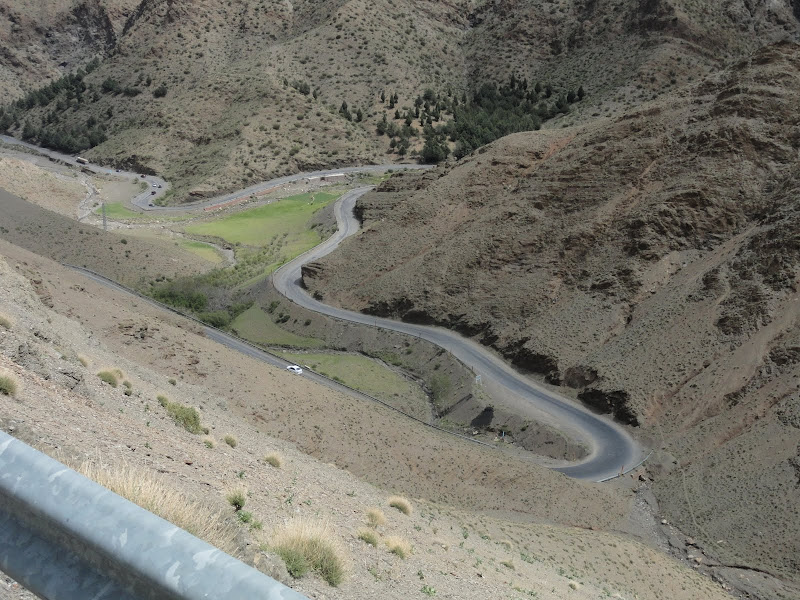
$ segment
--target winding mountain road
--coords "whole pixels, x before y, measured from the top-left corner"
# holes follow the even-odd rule
[[[637,465],[644,459],[644,450],[627,431],[606,417],[599,416],[546,389],[539,387],[529,379],[514,370],[498,356],[486,348],[456,333],[442,328],[418,325],[376,317],[327,305],[313,298],[303,288],[301,278],[301,265],[317,260],[333,251],[346,238],[358,232],[360,225],[352,212],[357,199],[372,188],[362,187],[347,193],[338,200],[334,208],[339,229],[337,233],[321,244],[287,263],[273,274],[273,284],[280,293],[304,308],[333,317],[370,326],[375,326],[408,334],[427,340],[447,350],[470,368],[485,381],[491,380],[496,384],[534,404],[539,410],[550,417],[549,422],[561,424],[559,428],[588,445],[591,451],[583,461],[554,469],[571,477],[595,481],[603,481]]]
[[[588,445],[590,452],[584,460],[554,469],[571,477],[594,481],[608,480],[644,461],[645,451],[627,431],[607,417],[597,415],[549,390],[538,386],[531,380],[517,372],[490,350],[458,334],[442,328],[418,325],[371,316],[326,305],[310,296],[302,287],[301,265],[317,260],[331,252],[346,238],[358,232],[360,225],[353,215],[353,208],[357,199],[373,187],[367,186],[347,192],[333,205],[339,229],[337,233],[324,242],[286,264],[273,274],[273,283],[278,291],[292,301],[310,310],[343,320],[400,332],[424,339],[449,351],[483,379],[530,403],[545,416],[543,420]],[[131,201],[142,210],[159,213],[201,210],[302,179],[328,176],[338,173],[381,173],[391,169],[408,169],[429,168],[425,165],[399,165],[395,164],[344,168],[299,174],[273,179],[234,193],[179,206],[161,207],[148,205],[167,190],[167,182],[151,175],[144,179],[150,186]],[[5,136],[0,136],[0,140],[11,145],[22,146],[53,159],[101,174],[142,177],[136,174],[93,165],[78,164],[74,157],[48,150]],[[236,350],[278,366],[286,366],[283,361],[216,330],[204,328],[207,336]],[[89,276],[104,284],[128,290],[109,280],[87,272]],[[149,193],[153,183],[161,186],[156,197]],[[317,377],[319,382],[330,387],[333,382]],[[345,393],[359,393],[343,387]]]

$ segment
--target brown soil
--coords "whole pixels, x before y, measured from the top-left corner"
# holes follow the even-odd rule
[[[612,529],[626,523],[631,497],[625,486],[582,484],[497,450],[488,450],[425,430],[387,410],[330,391],[216,345],[197,333],[196,325],[98,285],[69,270],[5,242],[0,242],[0,311],[12,326],[0,329],[0,372],[18,379],[20,392],[0,402],[0,426],[26,441],[62,457],[131,463],[161,474],[164,481],[220,510],[227,510],[223,494],[243,483],[250,491],[247,507],[264,523],[264,533],[248,532],[247,536],[268,541],[274,527],[294,516],[313,516],[329,521],[346,547],[351,567],[347,580],[336,594],[348,598],[404,598],[428,584],[444,596],[480,598],[536,592],[543,598],[592,598],[604,592],[643,598],[725,598],[722,588],[657,552],[620,535],[590,529]],[[374,549],[355,539],[368,507],[384,507],[389,523],[378,530],[379,536],[399,535],[411,541],[415,553],[404,561],[380,548]],[[157,394],[197,407],[217,446],[208,449],[201,438],[176,427],[155,400]],[[290,580],[274,558],[241,549],[241,556],[311,596],[332,593],[318,577]],[[106,368],[121,369],[133,392],[130,396],[101,382],[94,373]],[[389,491],[411,495],[416,510],[409,518],[386,506]],[[281,470],[264,465],[259,458],[276,449],[285,457]],[[230,433],[239,439],[234,449],[220,439]],[[22,595],[6,587],[0,593],[17,599]],[[569,523],[580,528],[542,523]]]
[[[420,322],[441,323],[473,336],[503,353],[518,366],[574,390],[579,399],[641,428],[668,456],[652,465],[655,487],[672,520],[730,563],[753,566],[798,583],[800,524],[796,509],[800,432],[793,415],[797,412],[798,342],[798,174],[796,160],[800,48],[788,42],[764,49],[748,60],[663,101],[645,105],[618,118],[562,130],[509,136],[464,160],[429,173],[398,175],[359,203],[365,231],[308,271],[304,283],[327,301],[373,313]]]

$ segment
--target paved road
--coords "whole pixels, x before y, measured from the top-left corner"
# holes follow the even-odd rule
[[[590,446],[590,453],[582,462],[556,468],[556,470],[575,478],[597,481],[605,480],[633,467],[645,458],[643,449],[624,429],[609,419],[595,414],[537,385],[508,366],[500,357],[476,343],[446,329],[412,324],[371,316],[326,305],[310,296],[301,286],[301,265],[318,259],[334,250],[345,238],[356,233],[360,225],[353,215],[353,208],[357,199],[372,188],[364,186],[346,194],[334,205],[339,231],[325,242],[288,263],[273,274],[273,283],[279,292],[301,306],[326,315],[370,326],[376,326],[412,335],[429,341],[447,350],[469,367],[486,382],[490,380],[532,403],[537,408],[550,417],[549,423],[561,423],[560,429],[579,438]]]
[[[596,481],[610,478],[638,464],[644,457],[644,450],[625,430],[607,418],[596,415],[548,390],[539,387],[532,381],[516,372],[499,357],[486,348],[445,329],[411,324],[370,316],[326,305],[309,296],[301,287],[301,265],[318,259],[334,250],[345,238],[356,233],[360,226],[352,214],[356,199],[373,188],[367,186],[347,193],[334,205],[339,231],[323,243],[286,264],[273,275],[273,282],[278,291],[301,306],[336,318],[397,331],[425,339],[447,350],[469,367],[486,382],[490,381],[529,401],[547,416],[547,421],[589,445],[591,452],[583,461],[555,469],[572,477]],[[428,168],[424,165],[375,165],[305,173],[279,178],[259,184],[238,192],[178,207],[148,207],[153,198],[149,189],[133,199],[134,204],[145,210],[164,212],[198,210],[245,196],[279,185],[310,177],[320,177],[337,173],[384,172],[390,169],[408,169]],[[205,327],[205,335],[228,346],[280,367],[286,367],[287,362],[216,330]],[[79,165],[73,157],[39,147],[5,136],[0,136],[3,142],[28,148],[46,156],[99,173],[134,177],[138,174],[90,165]],[[104,278],[87,273],[92,278],[123,291],[129,290]],[[159,194],[167,190],[167,183],[159,178],[148,176],[145,181],[162,185]],[[303,372],[307,376],[329,386],[334,382]],[[353,390],[342,387],[343,391],[353,394]]]
[[[200,210],[222,204],[258,193],[271,188],[306,179],[326,177],[341,173],[345,174],[366,173],[383,173],[389,170],[418,169],[429,169],[431,165],[405,164],[390,164],[386,165],[375,165],[346,167],[335,169],[294,174],[269,180],[229,194],[219,196],[196,202],[182,204],[178,206],[150,207],[147,199],[140,199],[134,200],[134,204],[144,210],[154,212],[182,212]]]
[[[164,180],[155,176],[144,176],[140,174],[103,167],[90,164],[84,165],[77,162],[76,157],[44,148],[0,134],[0,140],[10,145],[26,148],[44,156],[100,174],[107,174],[140,179],[148,184],[149,188],[130,200],[133,205],[144,211],[156,213],[175,213],[201,210],[255,194],[271,188],[305,179],[320,178],[342,173],[346,174],[367,173],[381,174],[391,170],[414,170],[431,168],[431,165],[408,164],[392,164],[357,166],[295,174],[274,179],[256,184],[245,189],[199,201],[173,206],[149,206],[168,191],[170,185]],[[155,196],[150,192],[156,191]]]
[[[139,206],[153,202],[165,194],[170,186],[166,181],[156,176],[145,176],[141,174],[90,164],[82,164],[78,163],[75,156],[65,154],[44,148],[0,134],[0,141],[12,146],[16,146],[33,151],[37,154],[45,156],[56,161],[60,161],[98,174],[113,175],[128,178],[135,178],[147,184],[147,188],[130,200],[134,205]],[[150,192],[156,191],[155,196]]]

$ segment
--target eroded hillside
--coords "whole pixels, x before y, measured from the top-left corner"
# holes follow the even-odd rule
[[[42,104],[40,99],[6,124],[10,133],[37,141],[94,132],[87,155],[95,161],[161,174],[173,183],[177,200],[237,188],[278,175],[325,166],[407,159],[375,128],[384,115],[401,127],[406,118],[393,119],[396,110],[407,111],[426,87],[437,93],[475,91],[482,83],[506,81],[511,75],[552,86],[557,94],[583,86],[588,97],[561,121],[572,122],[615,113],[681,86],[770,41],[797,34],[791,0],[710,2],[679,0],[506,1],[330,0],[323,2],[179,2],[171,0],[66,0],[39,12],[26,4],[8,0],[0,4],[1,78],[11,100],[99,58],[99,66],[85,78],[85,87]],[[410,139],[411,155],[421,148],[423,123],[413,122],[417,134]]]
[[[793,43],[773,46],[693,87],[615,118],[568,129],[510,136],[456,164],[424,174],[403,174],[359,201],[365,232],[306,272],[305,284],[327,300],[370,313],[453,327],[497,349],[519,367],[571,389],[583,401],[641,428],[668,452],[652,464],[665,500],[677,520],[732,561],[744,560],[790,577],[797,577],[800,533],[792,498],[798,484],[798,345],[799,185],[800,110],[794,99],[800,91],[800,49]]]
[[[669,557],[629,537],[597,530],[628,529],[640,521],[651,529],[653,516],[632,507],[631,479],[617,486],[580,483],[546,470],[521,457],[438,434],[379,406],[346,396],[223,347],[204,337],[196,324],[102,286],[77,273],[2,241],[0,247],[0,366],[4,392],[0,393],[0,428],[72,465],[88,460],[108,472],[133,467],[136,478],[153,478],[236,529],[229,551],[310,597],[405,598],[427,591],[460,598],[523,597],[591,599],[605,593],[656,600],[727,597],[722,587]],[[289,521],[325,522],[348,570],[336,589],[314,573],[294,580],[271,548],[274,531]],[[192,407],[209,433],[195,435],[170,416],[169,405]],[[412,510],[407,516],[387,504],[391,492],[409,493]],[[246,520],[232,509],[225,497],[235,490],[246,490]],[[20,598],[3,583],[2,597]],[[7,377],[16,384],[8,396]],[[390,551],[399,542],[404,553]],[[101,380],[100,373],[117,375]]]

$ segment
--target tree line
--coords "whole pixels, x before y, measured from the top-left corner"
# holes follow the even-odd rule
[[[63,76],[45,85],[30,91],[15,101],[0,107],[0,132],[18,136],[25,140],[51,149],[74,154],[99,145],[107,139],[107,130],[114,113],[111,107],[81,123],[67,122],[68,110],[98,102],[106,94],[134,97],[142,93],[138,84],[151,85],[152,78],[141,75],[135,86],[124,85],[110,76],[97,85],[86,81],[86,76],[96,70],[101,63],[96,58],[77,71]],[[163,83],[152,91],[153,98],[163,98],[167,93],[167,87]]]
[[[394,110],[392,119],[386,111],[376,125],[376,134],[390,137],[390,148],[401,156],[406,154],[414,137],[418,139],[421,127],[424,144],[418,156],[423,163],[435,163],[446,159],[451,154],[451,144],[454,144],[453,155],[460,159],[476,149],[510,133],[538,130],[543,122],[568,111],[570,105],[583,99],[585,95],[582,85],[575,90],[564,90],[557,93],[551,85],[529,84],[527,80],[512,76],[504,83],[486,82],[469,95],[465,92],[459,96],[449,89],[441,95],[429,88],[415,98],[413,108],[397,109],[398,94],[381,92],[381,102]]]

